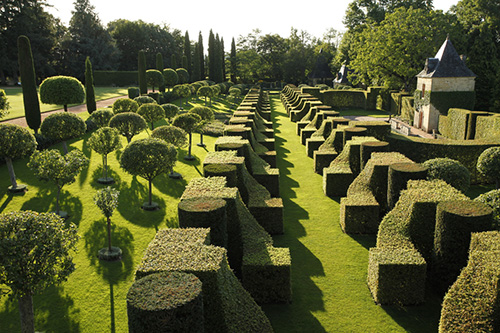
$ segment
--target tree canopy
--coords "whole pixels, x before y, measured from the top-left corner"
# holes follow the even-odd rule
[[[41,84],[39,90],[41,102],[47,104],[63,105],[66,112],[68,104],[79,104],[83,103],[85,96],[85,91],[81,82],[77,79],[73,77],[63,76],[56,76],[45,79]]]
[[[141,132],[147,128],[146,120],[140,115],[136,113],[130,112],[124,112],[115,115],[111,118],[109,122],[109,126],[115,128],[119,131],[122,136],[126,137],[128,142],[130,143],[133,137]]]

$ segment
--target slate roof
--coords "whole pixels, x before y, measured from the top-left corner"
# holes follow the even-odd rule
[[[427,58],[424,69],[416,76],[419,77],[425,78],[438,77],[475,77],[476,75],[466,66],[465,62],[461,59],[449,38],[448,37],[437,53],[434,58]]]
[[[338,73],[337,72],[337,76],[334,81],[334,82],[340,84],[346,84],[350,85],[351,83],[347,77],[348,73],[353,72],[352,70],[348,68],[345,64],[343,64],[340,69]]]

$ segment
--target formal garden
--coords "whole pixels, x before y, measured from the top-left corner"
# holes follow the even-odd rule
[[[0,332],[497,332],[499,315],[500,173],[500,118],[498,114],[498,82],[490,74],[500,70],[494,56],[486,66],[482,49],[494,50],[498,15],[485,8],[470,12],[471,0],[461,0],[449,14],[433,10],[432,2],[390,3],[354,0],[345,14],[346,31],[337,45],[332,42],[334,32],[308,42],[307,34],[292,29],[289,39],[253,32],[231,43],[231,52],[226,55],[222,38],[210,31],[206,58],[201,31],[197,43],[173,30],[140,21],[117,20],[104,29],[88,0],[77,0],[67,35],[46,55],[37,36],[8,33],[23,30],[15,24],[45,17],[48,37],[51,17],[29,12],[44,7],[36,2],[18,13],[13,3],[5,12],[14,17],[0,35],[10,44],[1,57],[1,84],[11,84],[0,89],[0,268]],[[99,34],[100,54],[73,39],[85,21]],[[427,44],[399,42],[400,33],[427,40]],[[129,34],[141,32],[141,47]],[[416,33],[406,21],[426,28]],[[476,25],[466,17],[482,16]],[[379,34],[392,37],[379,44]],[[458,55],[467,50],[471,61]]]

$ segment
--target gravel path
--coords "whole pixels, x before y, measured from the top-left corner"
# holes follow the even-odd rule
[[[99,101],[96,101],[97,109],[106,107],[113,104],[115,100],[125,97],[126,95],[120,96],[112,98]],[[2,121],[2,123],[9,123],[19,125],[27,128],[27,125],[25,117],[21,117]],[[68,108],[68,112],[75,113],[87,112],[86,103],[81,105],[74,106]],[[64,111],[64,109],[55,110],[42,113],[41,116],[42,120],[51,114],[59,112]]]

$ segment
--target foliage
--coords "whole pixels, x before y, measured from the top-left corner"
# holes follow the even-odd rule
[[[138,71],[114,71],[94,70],[94,82],[95,86],[115,86],[119,87],[134,86],[138,86]],[[139,87],[132,87],[137,89],[137,97],[139,94]],[[133,98],[136,96],[132,97],[129,94],[129,98]]]
[[[184,68],[177,68],[176,70],[178,77],[178,83],[180,84],[184,84],[189,82],[189,75],[188,71]]]
[[[447,158],[434,158],[436,159],[431,159],[424,162],[423,165],[427,170],[427,180],[439,179],[443,180],[457,189],[465,193],[468,189],[470,185],[470,172],[458,161]]]
[[[0,119],[5,116],[8,112],[7,110],[11,107],[10,106],[7,97],[4,90],[2,89],[0,89]]]
[[[96,131],[89,137],[88,142],[89,147],[98,153],[102,155],[106,155],[122,147],[122,145],[119,137],[119,133],[117,129],[109,127],[101,127]]]
[[[201,106],[196,106],[189,110],[189,112],[194,113],[200,116],[203,122],[205,123],[214,119],[214,113],[210,108]]]
[[[171,119],[177,115],[179,111],[179,107],[177,105],[169,103],[165,104],[162,104],[161,106],[164,110],[165,114],[165,118],[170,119]]]
[[[172,123],[173,125],[182,129],[188,133],[188,134],[197,131],[199,127],[202,120],[202,118],[197,114],[189,112],[190,113],[187,113],[181,114],[175,117]]]
[[[145,54],[144,50],[140,50],[138,53],[138,80],[140,92],[141,95],[147,94],[148,89],[147,88],[146,67],[146,61]]]
[[[140,106],[137,112],[140,115],[148,122],[151,123],[151,129],[154,129],[154,122],[161,120],[165,117],[165,113],[163,108],[159,105],[156,103],[145,103]]]
[[[85,134],[86,129],[86,125],[82,118],[78,117],[76,114],[64,112],[60,112],[52,114],[45,118],[42,124],[40,129],[42,134],[52,139],[57,140],[65,141],[74,138],[79,137]]]
[[[161,93],[165,91],[165,82],[163,76],[164,63],[163,62],[163,56],[159,51],[156,55],[156,68],[160,73],[162,76],[161,83],[159,86],[159,92]]]
[[[120,133],[122,135],[126,137],[128,142],[131,142],[132,137],[146,129],[147,125],[145,119],[141,116],[136,113],[130,112],[124,112],[115,115],[111,118],[109,122],[109,126],[117,129]]]
[[[230,64],[229,69],[230,67],[230,78],[231,82],[236,83],[237,71],[237,59],[236,46],[235,41],[233,36],[231,43],[231,47],[229,59]]]
[[[191,90],[189,85],[187,84],[180,84],[173,87],[173,92],[182,98],[186,98],[187,99],[191,94]],[[182,99],[181,101],[181,106],[182,104]]]
[[[207,97],[212,98],[213,96],[213,89],[209,86],[201,86],[197,91],[197,95],[205,97],[205,106],[207,103]]]
[[[113,211],[117,208],[119,201],[118,203],[118,198],[120,193],[121,192],[117,190],[108,186],[97,191],[94,197],[94,202],[99,208],[102,212],[105,217],[108,218],[112,217]]]
[[[164,69],[162,75],[163,73],[165,83],[167,87],[171,87],[170,88],[174,86],[179,82],[179,78],[178,74],[175,69],[170,68],[166,68],[168,69]]]
[[[41,123],[41,119],[39,99],[37,90],[36,77],[33,61],[33,58],[30,41],[27,36],[18,36],[18,50],[19,70],[23,81],[22,83],[24,111],[27,125],[37,133]],[[2,112],[8,109],[8,103],[4,105],[2,93],[0,90],[0,119],[4,113]]]
[[[142,104],[151,103],[157,103],[155,99],[149,96],[139,96],[135,98],[134,97],[134,101],[138,104],[139,108]],[[130,112],[132,112],[131,110]],[[134,112],[136,112],[135,110]]]
[[[171,125],[173,126],[161,126],[153,130],[151,135],[153,138],[157,138],[162,140],[179,148],[183,148],[187,146],[188,142],[187,137],[186,139],[187,134],[184,130],[178,127]]]
[[[13,297],[31,296],[39,293],[51,285],[58,284],[66,280],[75,269],[72,253],[76,248],[78,237],[76,225],[72,223],[66,224],[63,219],[52,213],[41,213],[28,210],[24,211],[14,211],[0,215],[0,265],[2,273],[0,277],[0,283],[7,285],[10,289]]]
[[[138,102],[134,99],[126,98],[120,98],[114,101],[112,108],[114,114],[116,114],[124,112],[137,112],[139,106]],[[138,97],[135,98],[139,98],[139,95]],[[143,98],[139,99],[142,100]]]
[[[0,156],[9,158],[14,159],[25,157],[31,155],[35,150],[36,146],[36,142],[34,136],[25,128],[15,125],[6,123],[2,123],[0,126]]]
[[[92,113],[90,117],[87,119],[89,119],[99,128],[108,126],[109,122],[109,121],[113,116],[114,114],[111,108],[100,108]]]
[[[92,65],[88,56],[85,61],[85,89],[86,99],[87,111],[91,114],[97,109],[96,105],[94,87],[93,78]]]
[[[40,98],[42,103],[51,104],[64,105],[65,112],[67,109],[67,104],[78,104],[83,102],[85,97],[85,91],[83,86],[80,81],[73,77],[63,76],[54,76],[46,79],[41,83],[39,88]]]
[[[477,170],[486,177],[496,182],[497,188],[500,188],[499,184],[500,176],[500,147],[492,147],[483,151],[479,157],[477,161]]]
[[[493,218],[495,222],[495,226],[497,230],[500,226],[500,189],[496,189],[482,194],[475,198],[474,201],[478,201],[492,208],[493,212]]]
[[[140,96],[140,89],[137,87],[129,87],[127,93],[128,91],[128,98],[133,100],[135,98],[139,96]],[[137,73],[135,73],[136,75],[137,77]]]
[[[156,69],[150,69],[146,71],[147,84],[152,87],[153,93],[155,90],[155,86],[159,88],[157,89],[160,90],[160,86],[164,85],[164,79],[161,71]]]

